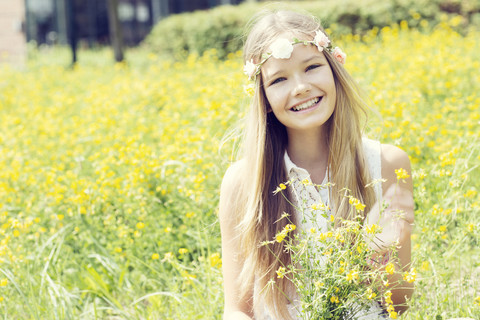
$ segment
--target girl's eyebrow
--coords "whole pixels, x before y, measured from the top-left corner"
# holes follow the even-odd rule
[[[265,75],[265,82],[267,83],[272,79],[274,78],[279,74],[283,72],[283,69],[280,69],[278,70],[272,74],[270,75]]]
[[[310,62],[310,61],[315,59],[316,58],[320,56],[314,55],[311,56],[302,61],[303,64]]]

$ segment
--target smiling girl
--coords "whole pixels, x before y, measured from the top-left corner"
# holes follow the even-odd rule
[[[403,168],[410,173],[410,159],[401,149],[362,137],[362,120],[367,108],[354,82],[344,67],[346,56],[339,48],[334,47],[318,22],[311,16],[288,11],[264,13],[252,27],[244,47],[245,71],[255,85],[255,91],[246,125],[242,157],[227,170],[222,183],[219,214],[221,227],[225,302],[224,319],[294,319],[299,317],[290,301],[295,300],[295,287],[285,278],[277,279],[276,270],[289,264],[290,256],[279,243],[273,247],[274,255],[260,243],[274,238],[288,223],[280,219],[284,212],[291,213],[291,220],[301,228],[299,214],[291,204],[303,201],[328,203],[335,218],[353,219],[344,203],[342,189],[347,187],[353,196],[366,206],[364,211],[367,219],[378,219],[379,202],[388,201],[390,210],[403,210],[406,219],[396,220],[384,217],[379,223],[385,228],[384,242],[398,241],[398,270],[404,270],[411,262],[410,236],[413,213],[412,181],[408,177],[405,184],[396,185],[395,169]],[[310,188],[307,193],[289,192],[286,199],[272,194],[278,185],[286,181],[308,179],[315,184],[334,183],[329,191]],[[405,299],[411,296],[413,287],[394,274],[390,282],[400,284],[392,292],[392,298],[397,310],[404,310]],[[368,319],[383,319],[385,313],[380,305],[376,304],[357,318]],[[385,180],[373,188],[365,187],[376,178]],[[276,287],[272,290],[263,290],[271,279],[275,279]],[[389,256],[379,249],[378,255]],[[326,227],[326,221],[316,221]]]

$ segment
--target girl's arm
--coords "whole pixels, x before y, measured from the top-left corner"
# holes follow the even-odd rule
[[[396,288],[392,289],[392,299],[396,311],[404,311],[408,308],[405,304],[406,299],[412,296],[414,288],[413,284],[403,280],[401,272],[407,271],[410,267],[411,261],[411,232],[414,219],[413,185],[411,175],[411,166],[408,156],[403,150],[391,145],[382,145],[382,177],[387,180],[382,184],[383,192],[383,200],[389,202],[388,212],[401,212],[402,218],[394,220],[395,228],[399,244],[398,255],[399,261],[394,274],[390,276],[389,282]],[[410,177],[403,180],[397,180],[397,176],[395,170],[400,168],[405,169]]]
[[[220,196],[219,215],[222,243],[222,262],[224,286],[224,297],[225,301],[224,308],[224,320],[244,320],[253,319],[252,304],[252,294],[241,300],[238,283],[243,263],[240,257],[240,249],[237,232],[235,229],[236,223],[235,215],[236,211],[232,206],[236,197],[240,183],[241,176],[240,163],[235,163],[226,172],[222,183]]]

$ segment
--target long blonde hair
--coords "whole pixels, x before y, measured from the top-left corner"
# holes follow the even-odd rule
[[[255,91],[245,129],[242,154],[243,172],[241,186],[234,204],[237,210],[237,229],[244,263],[239,283],[243,299],[249,292],[249,286],[256,281],[259,288],[267,288],[261,292],[255,291],[253,302],[263,301],[278,319],[291,319],[287,308],[288,296],[293,292],[292,284],[286,279],[277,279],[276,270],[281,266],[287,266],[290,262],[290,257],[280,242],[270,247],[274,254],[266,247],[260,245],[261,242],[273,239],[277,233],[283,229],[287,221],[280,218],[284,212],[291,213],[291,218],[295,222],[294,209],[285,198],[272,193],[279,184],[288,180],[284,162],[284,155],[287,144],[287,130],[278,120],[272,112],[268,112],[268,102],[263,88],[262,77],[258,75],[255,81]],[[337,62],[329,52],[323,51],[333,73],[336,91],[336,104],[333,114],[327,122],[327,133],[329,179],[334,183],[331,192],[334,214],[338,217],[351,218],[342,190],[348,187],[351,195],[366,204],[365,212],[374,205],[375,195],[373,189],[364,187],[371,179],[364,159],[361,135],[361,121],[366,114],[366,106],[354,81],[341,64]],[[313,39],[316,30],[323,30],[320,24],[314,17],[290,11],[277,11],[260,14],[251,28],[244,46],[244,61],[260,61],[262,55],[276,38],[286,31],[304,39]],[[271,279],[275,279],[275,286],[268,286]],[[263,299],[257,299],[261,294]]]

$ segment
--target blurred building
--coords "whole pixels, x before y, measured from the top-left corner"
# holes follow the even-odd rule
[[[25,13],[24,0],[0,0],[0,63],[8,63],[19,66],[23,65],[26,58],[26,46],[24,30]]]
[[[68,29],[71,25],[66,17],[73,17],[76,36],[82,46],[93,46],[97,44],[109,44],[109,30],[107,4],[107,0],[25,0],[26,11],[26,33],[27,41],[36,41],[39,45],[43,44],[68,43]],[[238,4],[244,0],[118,0],[119,4],[118,11],[122,27],[124,43],[130,46],[138,44],[149,32],[155,23],[161,19],[171,14],[210,8],[223,4]],[[0,2],[21,1],[23,0],[0,0]]]

